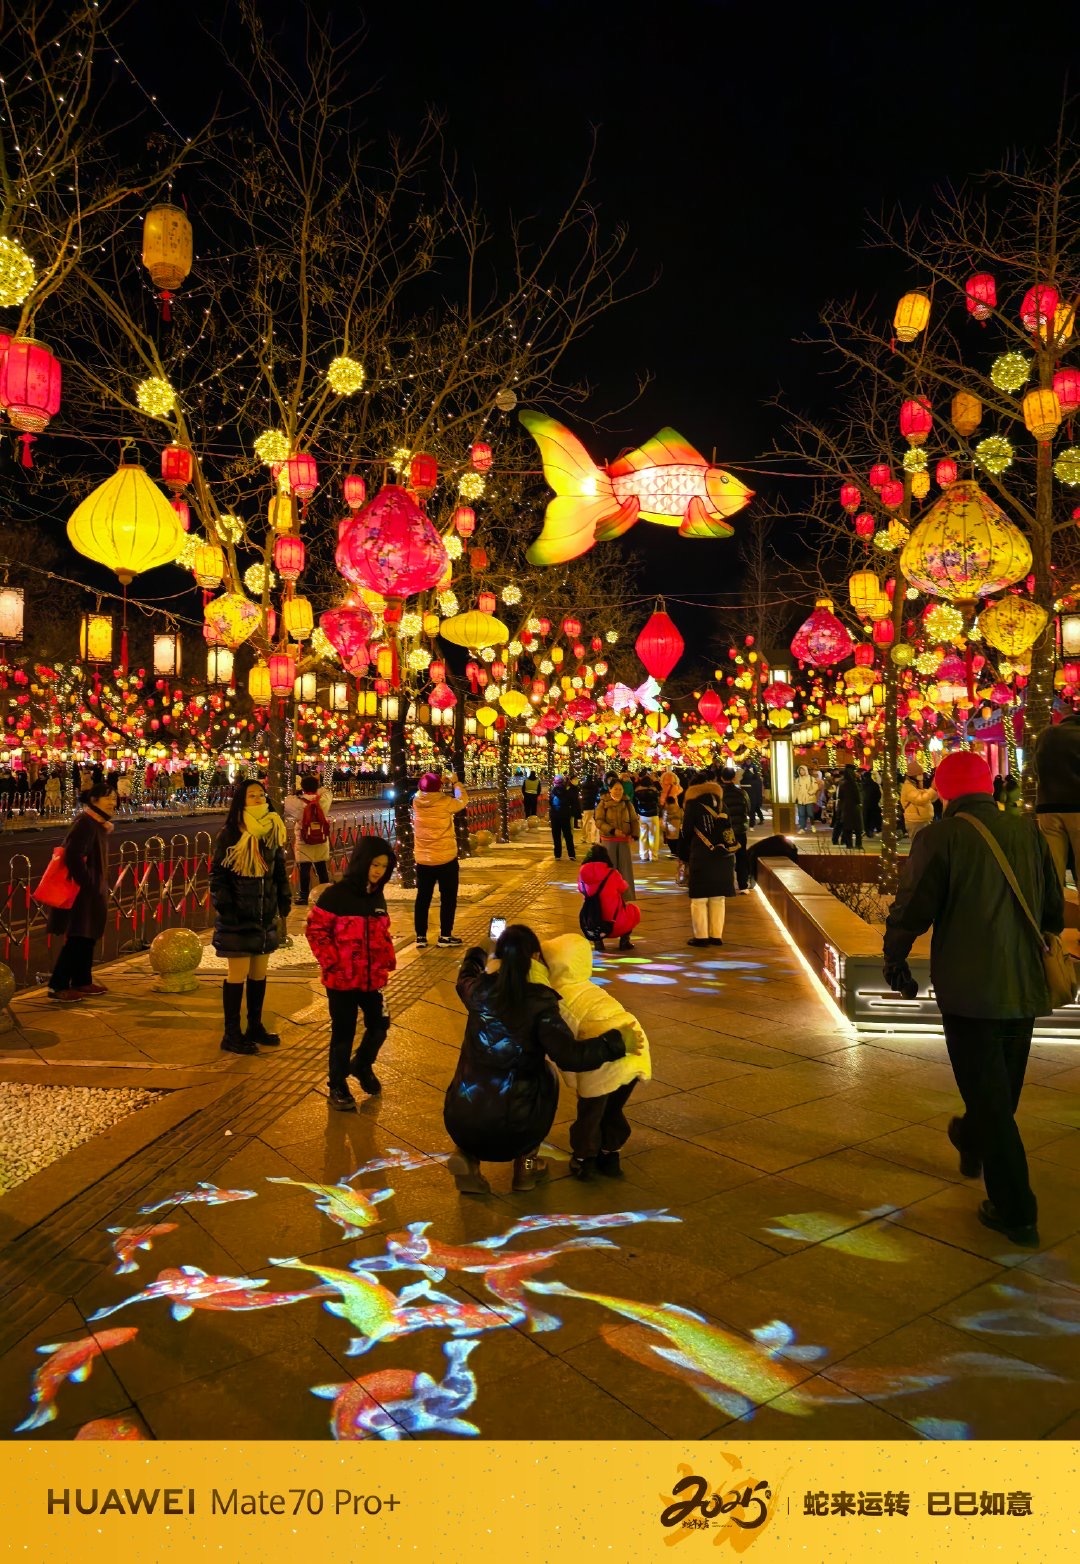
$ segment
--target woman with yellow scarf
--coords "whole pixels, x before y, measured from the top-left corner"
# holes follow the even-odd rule
[[[262,1021],[268,959],[279,943],[279,919],[286,918],[292,903],[284,852],[287,831],[283,820],[271,807],[262,783],[242,779],[236,784],[225,826],[216,840],[211,871],[210,888],[215,914],[213,944],[217,955],[227,957],[229,970],[223,986],[224,1030],[221,1049],[240,1054],[257,1054],[259,1044],[276,1047],[281,1038],[267,1031]],[[240,1029],[245,983],[247,992],[247,1032]]]

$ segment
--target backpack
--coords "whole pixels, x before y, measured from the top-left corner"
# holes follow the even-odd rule
[[[610,869],[595,891],[585,896],[579,915],[579,925],[584,936],[591,941],[608,937],[612,929],[612,922],[603,918],[601,907],[601,894],[611,876],[616,871]]]
[[[329,841],[329,822],[316,796],[306,803],[300,825],[299,835],[302,843],[309,846],[323,845]]]

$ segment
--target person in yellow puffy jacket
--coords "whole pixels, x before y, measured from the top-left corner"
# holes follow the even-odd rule
[[[469,804],[467,792],[457,778],[450,778],[454,794],[443,792],[443,778],[440,773],[429,771],[422,774],[412,810],[417,887],[414,920],[417,949],[427,949],[428,916],[436,885],[440,896],[440,946],[460,946],[462,942],[453,932],[459,881],[458,848],[454,817]]]

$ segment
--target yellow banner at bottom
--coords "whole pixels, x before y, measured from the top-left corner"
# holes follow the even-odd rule
[[[211,1558],[230,1564],[317,1557],[322,1564],[403,1559],[501,1564],[509,1557],[564,1564],[602,1554],[623,1564],[676,1558],[677,1564],[749,1554],[753,1563],[785,1557],[963,1564],[968,1559],[1046,1561],[1076,1556],[1080,1534],[1080,1446],[1066,1443],[635,1443],[594,1441],[558,1443],[369,1442],[341,1444],[49,1443],[5,1445],[0,1488],[0,1552],[28,1561],[124,1564]]]

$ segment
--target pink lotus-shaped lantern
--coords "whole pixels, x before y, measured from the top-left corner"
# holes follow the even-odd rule
[[[789,684],[782,681],[775,681],[767,686],[763,693],[763,700],[765,705],[774,709],[779,709],[788,705],[795,700],[797,691]]]
[[[845,660],[853,654],[854,644],[848,632],[834,613],[832,601],[827,598],[819,598],[813,612],[800,628],[791,642],[791,652],[800,662],[819,667],[828,667]]]
[[[352,585],[374,591],[391,600],[399,600],[435,587],[447,569],[448,557],[437,531],[410,493],[398,486],[388,484],[366,505],[340,523],[336,559],[337,569]]]
[[[366,608],[358,606],[348,606],[323,612],[319,620],[320,626],[337,653],[346,671],[357,676],[364,674],[371,659],[368,642],[373,626],[372,616]]]
[[[588,697],[579,695],[568,703],[565,708],[565,714],[580,721],[586,720],[592,716],[597,709],[595,702]]]
[[[431,692],[429,703],[434,709],[442,711],[453,709],[457,703],[457,698],[452,689],[443,681],[434,686]]]

